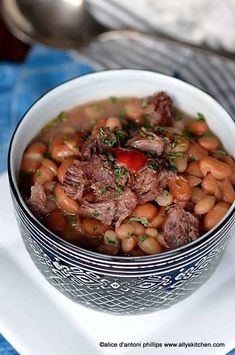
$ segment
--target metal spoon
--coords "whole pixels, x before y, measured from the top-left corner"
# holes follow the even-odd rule
[[[77,48],[89,42],[95,37],[107,29],[100,24],[92,17],[88,11],[84,0],[1,0],[1,9],[4,20],[16,37],[27,43],[31,43],[37,41],[53,47],[62,48]]]

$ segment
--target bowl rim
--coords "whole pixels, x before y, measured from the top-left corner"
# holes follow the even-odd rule
[[[99,77],[116,75],[121,72],[125,72],[130,74],[145,73],[149,75],[155,75],[166,80],[171,80],[192,89],[205,96],[207,100],[211,101],[215,105],[226,113],[228,119],[234,124],[235,124],[231,114],[212,96],[203,90],[180,79],[174,77],[150,70],[136,69],[117,69],[113,70],[105,70],[84,74],[65,81],[49,90],[39,97],[27,110],[19,121],[11,137],[8,150],[7,167],[10,189],[18,204],[31,223],[37,228],[39,232],[43,234],[47,239],[53,241],[58,247],[62,246],[69,251],[81,256],[83,255],[95,259],[102,259],[111,262],[116,262],[118,261],[127,263],[134,262],[147,262],[160,260],[167,257],[172,258],[186,254],[192,250],[204,245],[213,237],[218,234],[229,221],[235,211],[235,201],[230,207],[228,211],[220,223],[211,230],[201,236],[197,239],[189,243],[178,248],[161,253],[152,255],[136,256],[113,256],[99,253],[88,250],[66,241],[61,238],[44,226],[39,220],[30,210],[24,201],[22,196],[18,190],[14,181],[11,165],[11,158],[14,152],[14,141],[17,133],[28,113],[34,106],[46,96],[56,91],[72,82],[76,82],[85,77]]]

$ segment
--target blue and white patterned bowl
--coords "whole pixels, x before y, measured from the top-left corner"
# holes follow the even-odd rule
[[[181,248],[158,255],[138,257],[116,257],[99,254],[82,249],[61,239],[44,227],[34,216],[27,207],[20,194],[17,184],[17,177],[23,152],[28,143],[38,132],[42,126],[61,111],[69,109],[76,105],[92,100],[96,100],[111,96],[144,96],[160,90],[168,92],[178,107],[193,115],[202,112],[206,117],[210,127],[220,138],[231,155],[235,156],[235,125],[228,113],[212,98],[200,90],[179,80],[149,71],[129,70],[117,70],[91,74],[69,81],[52,90],[36,102],[25,115],[14,133],[9,150],[8,167],[10,186],[17,221],[26,247],[35,264],[49,282],[60,291],[74,301],[97,310],[120,314],[133,314],[146,313],[167,308],[190,295],[208,279],[219,264],[231,233],[235,218],[233,205],[218,226],[197,240]]]

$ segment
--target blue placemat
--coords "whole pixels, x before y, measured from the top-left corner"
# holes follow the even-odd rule
[[[36,46],[32,48],[23,64],[14,64],[6,62],[0,62],[0,173],[6,168],[6,159],[9,141],[12,133],[17,123],[29,107],[43,94],[50,89],[61,83],[74,77],[94,71],[92,67],[80,61],[71,54],[64,52],[47,48],[42,46]]]

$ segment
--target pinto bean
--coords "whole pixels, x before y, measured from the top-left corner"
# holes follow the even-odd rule
[[[199,160],[203,158],[208,155],[208,152],[197,143],[193,141],[191,141],[189,147],[187,151],[187,155],[188,154],[190,158],[192,158],[196,160]]]
[[[32,143],[27,149],[24,154],[23,157],[21,164],[21,170],[27,173],[32,173],[36,171],[39,167],[41,164],[42,159],[43,161],[43,155],[46,151],[47,150],[46,145],[40,142],[35,142],[37,143]]]
[[[164,220],[165,216],[165,207],[160,207],[159,211],[158,212],[154,218],[150,221],[148,225],[150,226],[148,227],[152,227],[156,228],[160,227]]]
[[[192,119],[193,120],[188,120],[186,123],[186,127],[191,129],[192,133],[196,134],[197,135],[201,135],[207,132],[208,132],[209,128],[206,122],[198,120]]]
[[[189,140],[181,136],[176,136],[175,141],[176,139],[176,146],[173,148],[171,150],[172,153],[179,153],[177,152],[185,153],[188,149],[190,144]]]
[[[52,173],[51,170],[50,170],[43,166],[40,167],[40,168],[36,170],[33,176],[33,182],[35,183],[37,182],[43,185],[48,182],[50,182],[54,179],[55,175],[55,174]]]
[[[220,143],[218,139],[215,137],[211,136],[205,137],[207,136],[201,136],[197,141],[200,145],[203,148],[211,152],[215,151],[219,147]]]
[[[213,196],[207,195],[198,201],[194,207],[194,212],[197,214],[205,214],[210,211],[213,207],[215,203],[215,197]]]
[[[59,207],[67,213],[70,214],[77,214],[79,210],[79,204],[74,200],[70,198],[66,195],[62,186],[58,183],[55,187],[54,192],[56,200],[56,201]]]
[[[73,156],[76,155],[75,153],[64,144],[62,144],[54,147],[52,151],[52,158],[57,162],[63,162],[64,160]]]
[[[202,181],[201,186],[204,192],[208,194],[214,195],[216,190],[217,184],[217,182],[214,176],[210,173],[208,173],[204,178]]]
[[[215,195],[216,201],[221,201],[223,200],[223,196],[222,193],[221,188],[218,184],[218,181],[217,184],[214,195]]]
[[[188,162],[186,158],[184,157],[177,157],[173,159],[173,161],[176,167],[177,171],[181,173],[186,171],[187,167],[187,162]]]
[[[225,156],[221,158],[223,161],[229,165],[230,165],[230,166],[232,170],[232,174],[229,178],[232,184],[235,184],[235,163],[233,159],[229,156]]]
[[[107,230],[104,234],[104,243],[107,244],[118,244],[118,240],[117,235],[114,231],[110,230]]]
[[[174,178],[169,180],[168,183],[169,188],[171,193],[176,200],[181,201],[187,201],[191,198],[192,190],[191,192],[191,187],[189,183],[186,179],[181,176],[177,176]]]
[[[222,183],[221,189],[224,201],[229,203],[232,204],[234,202],[235,198],[235,193],[232,185],[229,179],[227,177]]]
[[[209,172],[217,179],[220,180],[222,180],[229,177],[231,174],[232,176],[232,170],[230,166],[226,163],[220,161],[214,158],[210,157],[205,157],[199,161],[199,165],[202,173],[205,177]]]
[[[70,166],[71,166],[74,159],[72,158],[67,158],[69,159],[65,159],[61,164],[58,169],[57,175],[58,179],[59,180],[61,184],[63,184],[64,178],[67,171]]]
[[[118,118],[114,117],[111,117],[107,119],[105,126],[109,128],[110,130],[121,129],[122,129],[122,124]]]
[[[196,203],[206,196],[206,195],[202,189],[198,187],[193,187],[192,190],[191,200],[195,203]]]
[[[98,220],[93,218],[84,218],[82,222],[82,227],[85,233],[89,236],[98,236],[102,235],[107,231],[108,227],[101,223],[102,222]]]
[[[165,206],[169,205],[173,203],[173,195],[169,192],[166,190],[162,190],[160,194],[157,196],[156,201],[160,206]]]
[[[67,224],[66,220],[64,216],[60,211],[54,210],[46,217],[46,224],[49,229],[57,233],[62,233],[66,227]]]
[[[48,149],[51,154],[52,152],[55,147],[64,143],[64,134],[59,133],[55,135],[52,140],[50,144],[49,143],[49,147]]]
[[[194,161],[189,163],[186,171],[189,174],[194,175],[201,178],[203,177],[203,175],[200,169],[198,161]]]
[[[158,230],[155,228],[151,228],[149,227],[145,229],[145,234],[152,237],[156,238],[158,234]]]
[[[127,238],[127,237],[132,235],[134,233],[135,229],[134,225],[130,223],[125,223],[121,224],[116,230],[116,233],[119,239],[123,240],[123,239]]]
[[[136,236],[129,236],[129,237],[122,240],[121,245],[122,249],[124,253],[128,253],[132,251],[137,244],[138,242],[138,240]]]
[[[133,233],[138,236],[139,235],[144,234],[145,228],[141,223],[137,222],[131,222],[129,223],[135,227],[133,228],[135,228]]]
[[[83,144],[83,142],[81,138],[77,137],[76,138],[72,138],[68,140],[65,140],[64,143],[74,154],[74,155],[79,156],[80,154],[80,150]]]
[[[202,181],[202,179],[194,175],[188,174],[186,177],[191,187],[193,187],[199,185]]]
[[[52,160],[45,158],[42,161],[42,166],[49,170],[52,174],[56,176],[57,174],[57,166]]]
[[[219,202],[205,215],[204,222],[204,227],[207,232],[217,225],[227,212],[229,210],[230,206],[228,203],[224,202]]]
[[[138,237],[138,244],[139,246],[146,254],[151,255],[160,253],[162,251],[162,247],[161,246],[156,239],[150,236],[145,235]]]
[[[157,207],[150,203],[139,204],[134,210],[133,209],[132,216],[139,217],[146,217],[148,220],[149,221],[153,219],[153,218],[157,213],[158,212]]]

